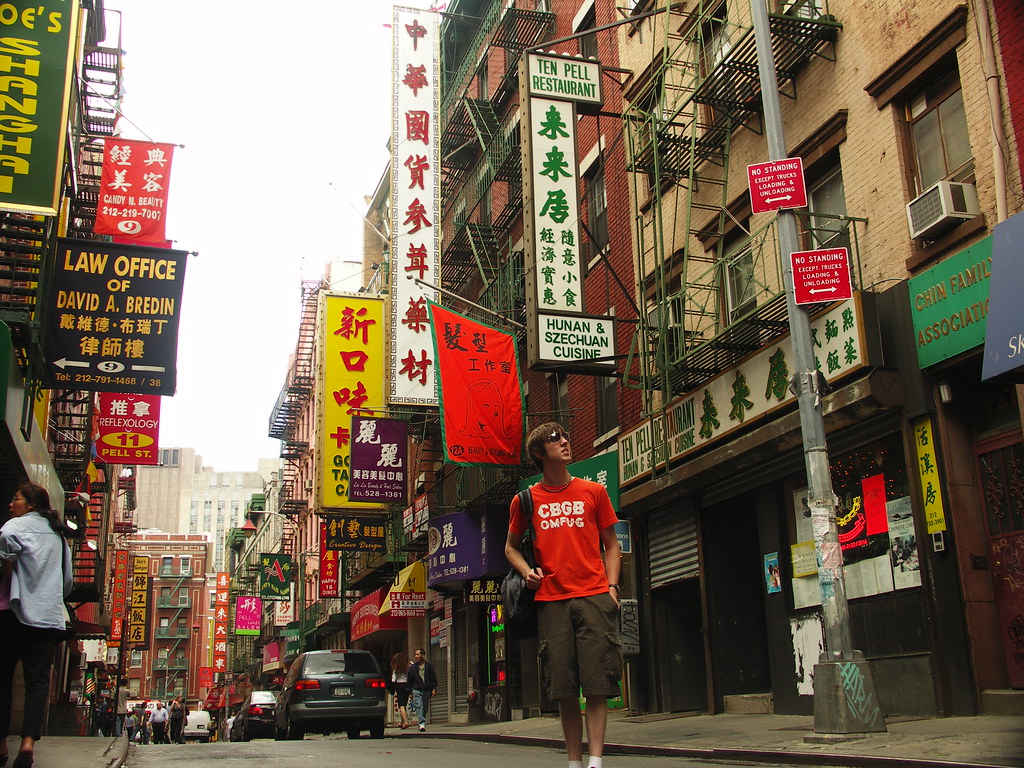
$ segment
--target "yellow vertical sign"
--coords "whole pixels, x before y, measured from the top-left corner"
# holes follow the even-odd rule
[[[913,427],[917,458],[917,469],[920,482],[927,532],[931,534],[947,530],[935,449],[933,424],[930,416],[923,416],[913,421]]]
[[[131,590],[128,614],[127,629],[127,642],[129,646],[137,648],[142,647],[148,647],[148,623],[151,606],[151,594],[149,574],[149,556],[134,556],[132,560],[132,571]]]
[[[319,400],[322,405],[321,440],[321,505],[326,508],[341,507],[379,509],[383,505],[375,503],[350,502],[348,498],[350,471],[352,417],[360,415],[380,415],[385,405],[384,375],[385,357],[384,326],[384,304],[382,299],[328,293],[324,298],[323,353],[323,391]]]

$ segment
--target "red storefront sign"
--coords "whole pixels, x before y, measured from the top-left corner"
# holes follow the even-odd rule
[[[119,394],[102,392],[99,396],[99,412],[96,419],[98,436],[95,443],[98,457],[107,463],[124,464],[155,465],[159,464],[159,428],[160,396],[140,394]]]
[[[94,230],[95,234],[115,235],[136,242],[165,245],[165,221],[168,189],[174,145],[110,138],[105,140],[104,157]]]

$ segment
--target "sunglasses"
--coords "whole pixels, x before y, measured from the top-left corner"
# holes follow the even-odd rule
[[[550,434],[547,438],[547,443],[560,443],[563,438],[568,442],[570,441],[570,437],[568,432],[555,431]]]

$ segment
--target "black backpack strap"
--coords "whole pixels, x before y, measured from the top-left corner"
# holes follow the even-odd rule
[[[527,533],[532,533],[533,524],[532,519],[534,510],[531,490],[529,487],[519,493],[520,508],[526,519],[527,523]]]

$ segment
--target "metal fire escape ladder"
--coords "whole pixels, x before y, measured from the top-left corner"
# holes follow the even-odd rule
[[[503,257],[505,231],[522,213],[522,195],[517,123],[499,117],[499,112],[517,90],[519,58],[523,50],[537,44],[551,30],[554,13],[535,10],[526,0],[513,0],[506,3],[492,3],[471,34],[461,38],[454,30],[444,38],[448,46],[462,54],[454,69],[445,74],[446,89],[442,96],[443,125],[441,134],[443,219],[445,248],[442,257],[442,283],[445,288],[456,291],[478,279],[485,290],[497,277],[507,259]],[[481,55],[488,58],[493,49],[503,49],[505,66],[490,99],[473,98],[469,93]],[[496,190],[500,190],[494,197],[502,206],[495,216],[480,205],[484,198]]]
[[[685,11],[672,7],[663,16],[661,51],[655,54],[647,83],[632,96],[624,115],[634,187],[636,233],[649,309],[631,348],[628,369],[640,371],[634,382],[644,390],[647,415],[659,415],[675,395],[693,390],[784,331],[786,318],[780,283],[765,265],[779,261],[771,224],[746,238],[725,237],[735,223],[729,210],[730,145],[737,127],[760,133],[761,94],[753,27],[735,22],[742,14],[726,12],[740,6],[715,0],[700,0]],[[771,14],[770,23],[780,89],[794,97],[796,76],[813,56],[834,60],[834,43],[841,26],[822,4],[788,4],[788,13]],[[739,269],[757,293],[756,305],[732,313],[724,301],[730,274]]]
[[[177,650],[183,639],[188,639],[186,634],[186,638],[176,637],[174,642],[168,650],[166,662],[165,690],[170,690],[174,687],[171,684],[175,682],[178,676],[179,670],[172,668],[172,653]],[[179,605],[177,610],[171,619],[169,620],[168,627],[176,627],[179,619],[183,610],[189,607],[188,603],[185,605]],[[180,602],[180,590],[187,577],[182,575],[172,589],[172,594],[179,595],[179,604]]]

